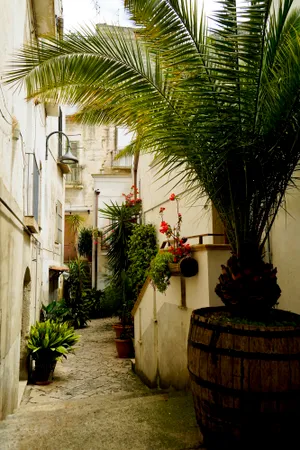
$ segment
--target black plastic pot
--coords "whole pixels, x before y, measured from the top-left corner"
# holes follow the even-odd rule
[[[56,365],[56,361],[42,360],[37,359],[35,362],[35,368],[33,376],[35,384],[40,385],[45,385],[50,384],[53,380],[53,375]]]

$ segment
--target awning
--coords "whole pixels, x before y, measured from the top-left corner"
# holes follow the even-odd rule
[[[49,269],[49,271],[62,272],[69,271],[69,267],[65,266],[50,266]]]

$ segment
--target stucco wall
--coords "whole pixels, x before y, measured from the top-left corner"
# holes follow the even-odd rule
[[[70,137],[70,141],[78,142],[78,150],[79,166],[81,169],[81,182],[77,184],[73,184],[68,180],[66,184],[66,211],[77,211],[78,213],[89,210],[91,211],[85,226],[92,226],[94,213],[94,185],[93,174],[100,174],[103,167],[111,166],[113,156],[115,152],[115,133],[116,131],[114,126],[91,126],[75,124],[68,116],[66,122],[66,132]]]
[[[186,306],[182,306],[181,283],[180,277],[172,276],[170,285],[165,294],[161,294],[149,283],[144,293],[135,305],[134,312],[136,371],[147,384],[152,387],[159,385],[164,388],[171,386],[177,389],[186,389],[189,385],[189,380],[187,368],[187,342],[191,312],[195,309],[203,307],[221,305],[221,301],[216,295],[214,291],[220,271],[220,265],[226,261],[230,254],[229,247],[225,245],[204,245],[195,247],[193,255],[197,259],[199,266],[199,272],[197,276],[185,279],[186,289]]]
[[[300,222],[300,192],[295,189],[288,191],[286,198],[286,203],[285,207],[286,211],[282,209],[279,213],[274,225],[271,235],[271,248],[273,264],[278,268],[278,281],[282,290],[282,294],[279,300],[279,307],[300,314],[300,292],[299,285],[300,263],[300,234],[299,230]]]
[[[94,190],[99,190],[97,219],[98,229],[102,230],[109,224],[108,220],[104,218],[99,210],[105,208],[105,204],[109,205],[113,202],[121,205],[124,201],[123,193],[129,193],[132,185],[132,177],[130,169],[112,169],[114,170],[107,169],[106,173],[104,173],[97,175],[93,175],[94,183]],[[102,250],[100,245],[98,245],[97,256],[98,256],[97,267],[97,289],[103,289],[107,281],[107,264],[106,251]],[[93,246],[93,263],[92,267],[93,275],[93,286],[95,286],[95,281],[96,277],[95,272],[95,240]]]
[[[206,197],[200,197],[193,193],[188,193],[185,185],[179,182],[183,175],[183,168],[181,172],[173,172],[168,175],[157,174],[157,167],[152,167],[153,159],[152,154],[140,155],[138,170],[138,185],[143,202],[143,214],[145,223],[153,223],[158,229],[161,219],[159,212],[160,207],[166,208],[164,214],[164,220],[174,226],[177,220],[177,215],[176,202],[169,200],[170,194],[174,192],[180,198],[179,205],[179,210],[183,218],[181,236],[190,236],[211,233],[218,233],[220,232],[213,220],[212,209]],[[205,244],[215,243],[211,237],[206,237],[204,241]],[[159,242],[162,242],[166,237],[158,232]],[[196,244],[199,240],[195,239],[190,240],[191,244]]]
[[[63,175],[57,165],[57,138],[53,138],[48,161],[45,161],[45,147],[46,137],[50,132],[58,129],[57,118],[46,117],[44,105],[25,101],[25,93],[23,89],[19,90],[11,89],[1,83],[0,88],[0,227],[0,412],[0,419],[12,412],[17,405],[19,381],[20,352],[24,350],[24,336],[28,333],[30,325],[38,319],[41,302],[47,303],[49,291],[49,266],[56,262],[60,263],[62,254],[60,246],[55,243],[56,227],[56,201],[64,202],[64,184]],[[3,0],[1,4],[0,27],[0,76],[15,50],[34,36],[34,21],[29,2],[21,0]],[[39,232],[34,235],[24,229],[24,216],[28,214],[28,206],[31,202],[28,178],[32,184],[33,175],[29,161],[34,155],[39,173],[39,211],[38,218]],[[24,295],[24,282],[25,272],[30,276],[30,290]]]

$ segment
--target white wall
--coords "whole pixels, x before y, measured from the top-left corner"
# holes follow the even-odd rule
[[[287,191],[285,209],[280,210],[271,234],[271,248],[273,263],[278,270],[278,282],[281,288],[282,292],[279,302],[279,307],[300,314],[300,291],[299,284],[300,262],[300,234],[299,230],[300,222],[300,192],[295,189]]]
[[[128,194],[130,191],[132,185],[132,181],[131,172],[127,170],[127,173],[123,174],[116,174],[118,173],[107,175],[106,174],[94,176],[94,190],[99,189],[100,191],[99,199],[98,203],[99,209],[105,208],[105,204],[110,204],[113,202],[121,205],[124,201],[123,193]],[[100,212],[98,210],[98,228],[102,229],[109,224],[108,220],[103,218]]]
[[[182,172],[177,178],[174,172],[167,176],[157,175],[157,168],[152,167],[153,155],[147,154],[140,157],[138,172],[138,185],[143,203],[143,211],[145,223],[153,223],[158,229],[161,221],[159,213],[160,206],[166,208],[164,215],[164,220],[168,222],[172,226],[176,225],[177,217],[176,202],[169,200],[170,194],[174,193],[180,197],[179,206],[179,210],[183,218],[181,236],[190,236],[211,233],[213,232],[212,212],[210,206],[206,204],[207,200],[206,197],[198,197],[194,194],[190,194],[186,193],[186,187],[182,184],[178,184],[182,176]],[[158,238],[161,243],[166,237],[158,232]],[[212,238],[205,238],[204,243],[212,243]],[[198,240],[194,239],[189,242],[195,244]]]
[[[115,126],[94,126],[80,125],[73,122],[70,117],[67,117],[66,126],[66,133],[69,137],[71,142],[74,141],[78,142],[78,151],[79,165],[81,169],[81,183],[75,184],[68,182],[66,184],[66,203],[65,208],[67,213],[70,211],[79,213],[85,211],[90,211],[90,215],[86,219],[85,226],[93,226],[94,209],[95,205],[94,200],[94,182],[93,175],[97,175],[101,173],[105,167],[111,167],[115,150]]]
[[[154,289],[150,282],[138,300],[134,308],[135,346],[136,370],[139,375],[149,386],[166,388],[171,386],[177,389],[186,389],[189,385],[189,378],[187,368],[187,341],[191,314],[194,309],[210,306],[221,306],[221,301],[214,292],[221,270],[220,266],[226,262],[230,254],[230,248],[226,245],[201,245],[193,247],[193,257],[198,260],[199,270],[198,275],[185,279],[186,287],[186,306],[182,304],[181,283],[180,276],[171,276],[171,283],[164,295]]]
[[[63,175],[53,159],[57,157],[57,139],[51,145],[51,150],[54,156],[45,161],[45,147],[46,137],[50,132],[58,129],[57,118],[46,117],[44,105],[24,101],[25,95],[24,90],[16,90],[3,85],[0,78],[0,198],[0,252],[1,256],[0,267],[0,419],[12,412],[17,405],[18,398],[21,331],[22,317],[28,318],[23,334],[29,331],[29,326],[39,317],[40,303],[48,301],[49,279],[49,266],[62,260],[61,245],[55,244],[56,203],[58,199],[63,203],[64,186]],[[7,66],[13,52],[34,35],[32,13],[29,7],[30,3],[23,0],[3,0],[1,4],[0,27],[0,77]],[[30,191],[26,182],[26,173],[29,167],[28,154],[34,154],[40,174],[39,182],[40,188],[40,208],[38,222],[41,231],[34,235],[23,229],[24,217],[27,213],[27,203]],[[30,274],[31,285],[28,304],[23,303],[24,276],[26,272]],[[32,179],[31,170],[28,177]],[[59,16],[62,11],[56,11]]]

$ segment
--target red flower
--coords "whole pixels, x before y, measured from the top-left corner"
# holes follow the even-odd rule
[[[162,207],[161,207],[159,211],[159,213],[163,213],[164,212],[166,208]]]
[[[160,227],[160,231],[163,235],[164,234],[169,230],[169,226],[168,223],[167,223],[164,221],[162,221]]]
[[[178,213],[178,217],[181,218],[182,216],[182,214],[180,213]]]
[[[171,194],[169,199],[171,200],[169,201],[174,201],[176,199],[176,195],[173,193]]]

